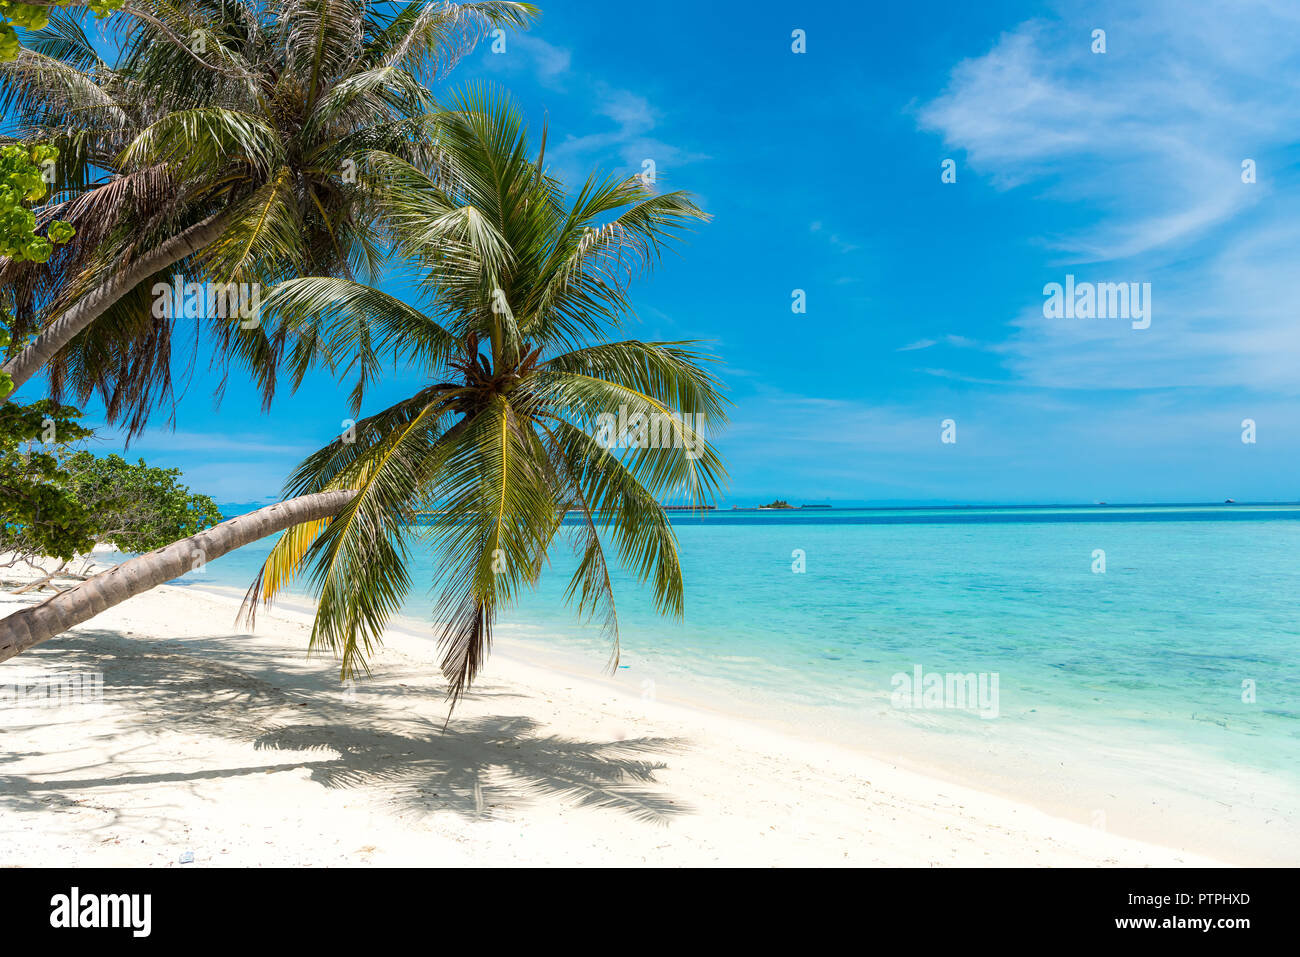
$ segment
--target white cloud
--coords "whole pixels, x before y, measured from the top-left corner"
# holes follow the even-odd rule
[[[492,72],[512,74],[528,70],[542,85],[553,88],[560,88],[571,69],[572,55],[570,50],[552,44],[533,34],[520,33],[507,36],[506,50],[501,53],[493,53],[491,43],[483,44],[482,64]]]
[[[1008,370],[1032,386],[1095,389],[1234,386],[1296,392],[1300,365],[1299,296],[1290,278],[1300,254],[1299,207],[1284,157],[1300,134],[1300,82],[1293,39],[1300,18],[1300,7],[1270,2],[1205,3],[1192,16],[1184,4],[1167,1],[1146,4],[1138,14],[1129,5],[1107,4],[1064,14],[1060,21],[1030,21],[1003,35],[988,53],[955,65],[947,89],[917,112],[920,126],[941,135],[946,149],[965,150],[967,167],[1003,190],[1032,190],[1044,213],[1036,240],[1057,255],[1053,275],[1025,277],[1025,305],[1004,348]],[[1043,283],[1062,280],[1067,271],[1086,281],[1151,282],[1154,302],[1151,329],[1137,330],[1115,320],[1047,320],[1041,314]],[[1248,157],[1259,163],[1259,182],[1241,182],[1241,163]],[[1106,28],[1108,53],[1091,53],[1091,30]],[[1080,220],[1080,213],[1093,215],[1073,229],[1057,225]]]
[[[581,136],[570,135],[548,150],[548,161],[555,164],[566,180],[577,181],[584,179],[591,166],[609,166],[609,156],[615,156],[627,168],[639,173],[646,159],[654,161],[657,177],[671,174],[675,168],[710,157],[668,142],[654,134],[663,116],[645,97],[598,82],[594,86],[596,98],[593,112],[614,122],[613,128]]]
[[[527,34],[521,34],[511,38],[513,45],[528,54],[532,61],[537,76],[543,83],[552,82],[570,70],[572,58],[571,52],[567,49],[555,46],[535,36]]]
[[[924,338],[907,344],[896,349],[897,352],[915,351],[929,348],[940,344],[944,344],[955,348],[976,349],[984,349],[990,351],[999,351],[1000,347],[986,344],[963,336],[952,334],[947,334],[938,339],[932,338]]]
[[[150,430],[134,440],[125,454],[137,453],[142,456],[149,452],[226,453],[237,452],[249,455],[275,454],[300,458],[316,450],[319,446],[301,442],[293,443],[267,442],[264,436],[256,434],[234,434],[196,433],[180,431]],[[96,430],[96,442],[111,447],[124,445],[125,432],[101,427]]]
[[[1012,387],[996,390],[973,390],[941,378],[925,395],[908,401],[878,403],[806,397],[761,387],[739,405],[719,444],[735,475],[762,474],[774,461],[782,464],[786,486],[800,488],[810,500],[818,495],[854,499],[983,501],[1150,501],[1154,495],[1184,501],[1293,499],[1294,450],[1300,441],[1300,425],[1291,402],[1276,399],[1242,402],[1216,394],[1216,401],[1190,405],[1179,390],[1084,395]],[[1259,424],[1260,445],[1242,444],[1240,421],[1248,416]],[[942,444],[943,419],[955,419],[957,443]],[[1157,491],[1149,486],[1153,466],[1166,472]],[[748,487],[739,491],[763,494],[768,490]]]

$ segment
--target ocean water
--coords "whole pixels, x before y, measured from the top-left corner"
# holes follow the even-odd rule
[[[1082,822],[1248,862],[1300,863],[1300,506],[728,511],[673,516],[687,589],[685,620],[668,621],[655,614],[647,593],[624,573],[614,576],[623,654],[616,677],[647,695],[708,696],[759,721],[813,731],[943,776],[1014,795]],[[578,623],[562,598],[575,563],[571,550],[558,541],[538,589],[502,616],[500,630],[513,641],[568,652],[600,670],[610,650],[596,627]],[[246,587],[269,547],[268,541],[210,563],[195,585]],[[430,588],[438,573],[427,554],[417,553],[410,569],[416,585],[403,612],[409,628],[432,634]],[[926,675],[975,675],[984,702],[965,700],[956,689],[902,694],[919,668]]]

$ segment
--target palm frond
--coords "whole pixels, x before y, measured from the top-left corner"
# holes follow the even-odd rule
[[[680,617],[684,609],[685,592],[675,534],[665,510],[636,474],[609,450],[600,445],[594,438],[569,423],[558,422],[552,427],[556,436],[554,453],[563,460],[581,488],[595,523],[608,528],[618,548],[621,561],[636,574],[639,580],[651,583],[653,600],[660,611]]]
[[[684,413],[630,385],[576,372],[549,372],[537,375],[535,386],[544,397],[540,402],[555,410],[556,417],[583,423],[595,434],[614,419],[626,418],[636,431],[635,442],[621,443],[621,457],[627,467],[653,496],[668,501],[683,499],[685,503],[697,507],[711,503],[726,474],[719,454],[709,440],[709,431],[719,428],[719,420],[697,419],[694,412]],[[611,444],[622,437],[612,434],[608,439]]]
[[[263,303],[262,318],[269,335],[286,337],[289,366],[295,389],[313,366],[323,365],[341,375],[357,374],[357,384],[352,396],[354,413],[359,408],[366,383],[378,376],[382,364],[404,359],[434,370],[448,363],[457,345],[457,338],[414,307],[377,289],[348,280],[328,277],[307,277],[287,280],[274,286]]]
[[[165,162],[180,177],[185,178],[226,169],[233,163],[247,163],[266,177],[284,161],[283,145],[275,129],[253,114],[225,108],[199,108],[170,113],[144,128],[124,151],[121,162],[128,168]]]
[[[310,577],[318,604],[310,643],[311,650],[328,649],[340,659],[342,678],[367,668],[366,660],[382,636],[385,625],[401,606],[410,584],[407,568],[407,542],[412,533],[412,503],[418,500],[422,483],[434,480],[440,469],[448,439],[439,429],[443,404],[436,399],[417,411],[401,429],[388,433],[333,478],[333,487],[356,488],[359,494],[316,537],[300,560],[311,567]]]
[[[303,461],[285,489],[289,495],[341,488],[359,490],[351,505],[323,529],[304,529],[281,547],[249,594],[273,594],[290,574],[306,569],[319,606],[312,648],[334,650],[346,675],[361,667],[409,585],[405,569],[407,539],[417,534],[436,560],[434,620],[452,706],[483,668],[497,621],[539,581],[554,540],[567,530],[579,559],[564,594],[582,616],[600,617],[618,660],[618,626],[610,563],[615,557],[649,587],[658,610],[680,616],[686,596],[675,536],[663,502],[676,499],[707,505],[726,477],[711,437],[726,421],[727,401],[707,355],[693,342],[610,341],[629,308],[630,281],[656,264],[676,237],[704,215],[686,194],[655,195],[636,182],[591,178],[572,204],[530,151],[521,113],[510,98],[486,86],[453,97],[445,115],[404,117],[351,135],[363,194],[382,210],[385,236],[347,238],[348,218],[327,223],[335,240],[384,243],[419,269],[428,310],[418,309],[347,277],[286,278],[271,292],[258,348],[298,378],[314,365],[357,378],[356,404],[387,360],[407,360],[430,382],[410,398],[357,423],[354,442],[335,441]],[[332,100],[318,100],[324,127],[375,95],[386,110],[390,75],[378,71]],[[312,154],[312,169],[324,170],[344,155],[324,145]],[[432,513],[427,525],[413,529],[415,513]],[[416,150],[401,145],[408,133],[425,144]],[[386,56],[400,55],[395,31]],[[378,56],[386,39],[366,48]]]
[[[270,285],[300,257],[303,242],[301,209],[295,201],[293,173],[288,167],[280,167],[266,184],[260,187],[245,200],[233,207],[224,234],[201,254],[205,274],[218,282],[257,282]]]
[[[449,681],[449,697],[456,702],[477,673],[490,645],[492,623],[497,610],[510,604],[523,586],[536,582],[550,540],[558,524],[554,485],[549,482],[538,438],[510,402],[499,396],[465,424],[449,454],[436,492],[442,511],[435,517],[429,536],[434,552],[446,558],[434,619],[443,621],[440,634],[443,674]]]
[[[527,29],[539,12],[533,4],[510,2],[479,2],[475,3],[417,2],[407,5],[386,24],[376,26],[366,52],[372,63],[400,67],[417,73],[428,83],[444,76],[492,30]]]

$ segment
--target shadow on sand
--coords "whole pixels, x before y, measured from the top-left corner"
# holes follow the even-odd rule
[[[129,785],[180,783],[302,769],[325,788],[378,788],[404,812],[452,811],[475,819],[493,817],[494,809],[540,798],[558,799],[571,806],[607,808],[651,823],[665,823],[690,808],[655,789],[655,773],[666,766],[653,758],[683,749],[683,741],[666,738],[640,738],[608,742],[584,741],[544,733],[533,718],[497,714],[470,718],[455,714],[446,729],[402,704],[440,698],[439,682],[431,685],[429,673],[387,668],[375,675],[384,681],[381,692],[359,682],[352,700],[341,689],[331,669],[305,659],[293,668],[237,637],[225,636],[162,642],[135,641],[113,632],[90,632],[62,638],[17,659],[31,668],[62,672],[101,672],[105,703],[122,710],[111,715],[63,716],[60,708],[35,711],[42,723],[70,722],[88,750],[102,752],[93,763],[77,766],[75,757],[42,779],[3,771],[24,756],[0,747],[0,812],[70,807],[93,797],[96,789]],[[217,736],[250,743],[258,750],[283,759],[254,765],[206,770],[145,769],[128,751],[101,756],[113,735],[135,730]],[[506,701],[517,695],[487,683],[466,695],[465,704]],[[0,730],[14,730],[0,710]]]

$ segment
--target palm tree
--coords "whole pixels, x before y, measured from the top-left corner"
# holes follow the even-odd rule
[[[210,529],[115,566],[36,605],[22,609],[0,619],[0,663],[91,618],[110,607],[182,575],[241,546],[299,524],[314,521],[337,513],[356,493],[343,491],[304,497],[233,518]]]
[[[62,151],[56,193],[42,215],[72,222],[77,235],[46,269],[0,262],[0,283],[12,291],[16,339],[36,335],[3,366],[17,389],[49,363],[55,395],[67,389],[84,402],[95,389],[102,393],[110,423],[126,417],[135,432],[170,388],[171,316],[154,317],[150,290],[182,268],[198,279],[266,284],[293,275],[375,276],[384,256],[376,219],[378,200],[362,159],[384,154],[432,171],[436,163],[426,131],[435,103],[427,85],[447,71],[489,29],[526,27],[536,8],[522,2],[414,2],[386,14],[371,0],[186,0],[132,3],[120,62],[112,68],[101,59],[74,14],[58,11],[17,60],[0,66],[0,108],[11,113],[23,137],[50,142]],[[274,381],[267,374],[277,346],[256,329],[244,334],[225,322],[215,334],[260,369],[268,402]]]
[[[288,279],[273,290],[265,308],[296,367],[321,362],[358,371],[355,403],[385,360],[404,359],[423,371],[428,383],[412,396],[358,422],[354,440],[334,442],[303,461],[287,484],[287,507],[314,508],[311,520],[293,523],[274,546],[245,603],[250,618],[258,599],[269,602],[296,575],[306,573],[319,603],[310,644],[338,655],[343,678],[361,669],[412,584],[405,568],[411,546],[431,549],[442,570],[436,612],[450,697],[458,698],[486,659],[494,621],[538,578],[556,536],[568,534],[580,560],[566,592],[581,613],[601,615],[617,656],[617,620],[605,544],[650,588],[660,611],[681,615],[685,592],[674,532],[661,502],[676,497],[694,505],[711,501],[725,470],[704,432],[726,421],[720,386],[691,342],[651,342],[615,338],[629,310],[628,283],[657,262],[667,245],[703,212],[683,193],[654,194],[639,180],[588,179],[571,202],[544,170],[544,152],[531,153],[517,107],[505,96],[478,89],[458,98],[435,130],[452,174],[442,183],[402,160],[384,158],[385,205],[402,253],[422,269],[427,311],[344,277]],[[32,616],[21,637],[7,637],[10,620],[0,618],[0,658],[49,637]],[[67,610],[62,621],[96,613],[80,585],[47,601]],[[142,555],[140,568],[120,580],[161,581],[156,559]],[[601,435],[602,424],[621,414],[629,435]],[[643,441],[654,422],[659,441]]]

